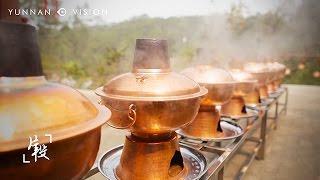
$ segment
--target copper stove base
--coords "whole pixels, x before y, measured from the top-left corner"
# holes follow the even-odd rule
[[[255,90],[250,93],[244,97],[245,104],[247,105],[254,106],[260,104],[261,102],[259,91],[256,87]]]
[[[258,116],[257,112],[248,110],[246,108],[244,99],[241,97],[232,97],[230,101],[225,104],[221,106],[221,117],[226,117],[230,118],[234,120],[238,120],[244,118],[249,118]]]
[[[272,93],[276,92],[277,88],[275,82],[275,81],[272,82],[267,85],[267,90],[269,94]]]
[[[259,89],[260,99],[267,99],[268,97],[268,88],[265,84],[263,87],[262,85]]]
[[[220,115],[220,113],[213,106],[212,111],[200,111],[193,122],[187,126],[181,129],[181,132],[186,135],[190,136],[197,137],[204,139],[209,139],[216,138],[222,136],[222,129],[219,129]]]
[[[221,108],[221,114],[228,116],[237,116],[241,115],[246,114],[246,110],[245,103],[244,99],[241,97],[237,97],[233,96],[227,103],[222,105]]]
[[[184,167],[184,176],[180,177],[180,176],[168,178],[169,179],[189,180],[198,179],[205,173],[205,169],[207,168],[207,164],[206,159],[201,152],[195,149],[185,146],[181,145],[179,148],[183,158]],[[99,170],[107,179],[112,180],[122,180],[115,174],[118,168],[120,163],[120,159],[123,153],[123,146],[119,146],[105,153],[98,162],[98,166]],[[142,179],[159,180],[166,179],[158,177],[149,175],[147,174],[153,174],[157,171],[145,170],[144,174],[149,177],[136,178],[138,177],[132,177],[132,179]],[[130,167],[133,169],[136,167]],[[162,168],[157,167],[160,169]]]
[[[184,177],[186,172],[186,168],[184,168],[183,159],[180,152],[178,141],[176,133],[172,133],[172,135],[169,134],[167,138],[153,139],[142,139],[133,135],[126,136],[126,138],[122,154],[121,155],[120,163],[116,169],[116,174],[119,179],[137,179],[141,180],[144,179],[148,180],[181,179]]]
[[[223,132],[221,133],[219,132],[218,136],[217,136],[213,138],[206,138],[191,136],[187,134],[183,133],[185,132],[181,130],[179,130],[177,132],[180,136],[194,140],[206,141],[217,142],[231,141],[232,142],[238,137],[242,136],[244,132],[244,131],[241,126],[237,123],[233,121],[227,120],[221,120],[220,122],[221,128]]]

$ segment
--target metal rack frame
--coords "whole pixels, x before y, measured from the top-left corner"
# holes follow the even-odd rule
[[[263,108],[255,109],[258,113],[258,116],[253,118],[246,118],[247,123],[251,121],[250,127],[242,136],[237,138],[232,142],[227,145],[223,146],[221,142],[216,142],[200,141],[196,142],[187,138],[180,137],[180,144],[194,148],[199,150],[204,153],[205,156],[208,161],[208,166],[205,172],[199,180],[208,180],[217,177],[218,180],[224,180],[224,169],[228,161],[237,153],[246,142],[255,142],[256,144],[254,148],[250,154],[246,154],[248,157],[246,163],[244,164],[235,179],[242,179],[254,159],[263,160],[265,156],[266,138],[268,129],[267,122],[269,120],[273,120],[273,129],[276,129],[277,127],[280,114],[286,113],[287,109],[288,99],[288,87],[282,87],[275,93],[273,93],[269,99],[270,101]],[[85,179],[99,172],[97,167],[93,167],[84,178]],[[275,107],[274,114],[272,117],[268,117],[269,110],[273,107]],[[259,137],[252,136],[254,132],[260,129]],[[284,102],[279,102],[280,98],[285,93],[285,98]],[[279,109],[280,105],[283,108]],[[216,156],[218,153],[218,157]]]
[[[211,160],[211,162],[209,158],[208,168],[206,172],[200,179],[203,180],[208,180],[216,176],[218,180],[223,180],[224,176],[224,169],[227,162],[237,153],[238,153],[241,147],[247,141],[255,142],[256,144],[254,148],[250,154],[247,154],[248,157],[246,163],[242,167],[235,179],[242,179],[246,173],[247,170],[255,158],[262,161],[265,157],[266,139],[268,129],[267,122],[269,120],[274,120],[273,123],[274,124],[273,129],[276,129],[278,122],[280,114],[287,111],[288,97],[288,87],[282,87],[279,91],[275,93],[268,99],[272,100],[263,108],[258,110],[259,112],[259,116],[255,118],[251,126],[244,134],[244,135],[238,138],[231,144],[223,148],[219,147],[219,145],[213,146],[208,145],[208,142],[194,143],[190,143],[187,138],[182,138],[180,142],[182,144],[191,146],[203,152],[216,153],[220,155],[218,159]],[[274,117],[268,117],[270,109],[275,106]],[[259,138],[251,136],[251,135],[260,128]],[[279,102],[280,98],[285,93],[285,98],[284,102]],[[283,108],[279,109],[280,105]]]
[[[214,159],[208,158],[208,168],[206,172],[200,179],[203,180],[207,180],[213,177],[218,176],[218,180],[222,180],[224,175],[224,171],[225,165],[239,150],[246,140],[256,142],[257,144],[254,150],[253,154],[251,154],[250,160],[250,164],[254,158],[258,155],[259,151],[262,147],[263,141],[259,138],[252,138],[251,136],[263,123],[263,121],[266,121],[266,116],[264,112],[265,111],[261,111],[260,115],[255,118],[251,128],[246,131],[243,136],[239,137],[232,143],[224,147],[219,147],[219,143],[211,146],[210,142],[193,143],[188,140],[189,139],[183,138],[180,139],[180,143],[184,145],[188,145],[199,150],[203,152],[214,153],[218,154],[220,158]]]

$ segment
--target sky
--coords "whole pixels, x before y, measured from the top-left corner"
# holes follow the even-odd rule
[[[62,0],[62,4],[61,7],[66,8],[68,11],[77,7],[78,6],[82,6],[86,3],[89,7],[89,9],[99,9],[103,10],[107,9],[108,13],[106,14],[99,15],[102,22],[105,23],[115,23],[127,20],[133,17],[143,15],[147,15],[150,17],[160,17],[164,18],[180,16],[205,15],[216,13],[224,13],[229,11],[232,4],[236,4],[240,2],[240,0],[66,0]],[[248,15],[255,14],[259,12],[262,13],[267,11],[276,9],[283,0],[242,0],[241,1],[246,7],[246,11],[244,12]],[[91,18],[91,16],[82,17],[85,18]]]

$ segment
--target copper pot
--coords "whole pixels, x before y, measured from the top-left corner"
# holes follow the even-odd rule
[[[244,71],[245,71],[251,74],[258,82],[259,91],[260,99],[264,99],[268,98],[268,90],[267,86],[272,80],[273,72],[269,70],[269,68],[263,63],[254,63],[250,62],[252,63],[246,63],[243,67]]]
[[[172,72],[167,72],[156,74],[144,73],[128,73],[112,80],[104,87],[105,91],[101,88],[97,89],[96,92],[101,97],[102,103],[112,110],[112,117],[108,124],[113,127],[121,129],[128,129],[133,133],[137,134],[138,133],[156,134],[167,133],[186,125],[192,121],[195,117],[199,108],[200,98],[208,91],[188,79],[188,78]],[[129,92],[124,90],[113,90],[118,88],[120,89],[129,88]],[[114,95],[111,93],[117,93],[123,95]],[[142,81],[136,80],[143,77]],[[140,89],[145,92],[139,92]],[[155,91],[153,95],[151,94]]]
[[[202,97],[207,93],[207,89],[201,87],[195,82],[185,76],[171,71],[170,66],[166,40],[148,39],[137,39],[132,72],[121,75],[114,78],[102,87],[98,88],[96,92],[101,98],[101,103],[112,110],[112,115],[111,119],[108,123],[111,127],[122,129],[127,129],[132,133],[126,139],[121,156],[120,162],[115,171],[116,176],[120,179],[135,179],[139,180],[160,179],[183,179],[186,169],[180,150],[177,136],[173,131],[188,124],[194,119],[198,111]]]
[[[273,62],[271,63],[267,63],[267,65],[269,68],[273,73],[273,80],[268,85],[268,92],[271,93],[275,92],[280,86],[281,83],[284,77],[285,73],[285,71],[286,67],[284,65],[277,62]]]
[[[197,66],[189,68],[183,70],[182,73],[183,74],[194,80],[207,89],[208,89],[208,93],[204,98],[201,103],[201,105],[210,105],[208,106],[217,105],[221,105],[228,101],[230,99],[234,89],[234,85],[235,81],[233,80],[232,75],[225,70],[220,68],[216,68],[212,66],[208,65],[197,65]]]
[[[91,168],[95,160],[100,142],[101,126],[109,119],[111,115],[109,110],[98,105],[93,104],[86,98],[77,91],[67,86],[47,82],[43,76],[40,55],[38,48],[35,28],[29,25],[5,22],[0,21],[0,114],[0,178],[5,179],[79,179]],[[41,149],[41,154],[37,151]],[[42,156],[35,159],[36,156]]]
[[[244,97],[253,92],[255,87],[256,87],[257,82],[251,74],[240,70],[232,70],[230,71],[233,77],[236,81],[235,86],[231,100],[229,101],[221,107],[221,112],[223,115],[230,116],[238,116],[246,114],[246,111]]]
[[[239,97],[237,96],[243,97],[247,95],[252,92],[257,85],[258,81],[255,79],[253,75],[244,71],[238,70],[240,69],[236,69],[230,71],[232,75],[236,82],[235,83],[235,87],[233,92],[233,96]]]
[[[110,117],[110,111],[92,103],[77,91],[67,86],[47,82],[43,76],[37,77],[23,77],[19,78],[11,77],[4,77],[0,78],[0,115],[1,119],[0,124],[0,159],[2,159],[0,167],[0,177],[7,179],[23,179],[27,178],[38,179],[58,179],[62,177],[66,179],[79,179],[90,169],[95,160],[99,146],[100,140],[101,127]],[[33,162],[32,149],[27,150],[30,142],[29,137],[33,137],[37,135],[40,144],[45,144],[47,147],[47,156],[49,160],[40,157],[37,162]],[[26,159],[32,161],[29,163],[23,163],[23,154],[25,154]],[[49,138],[43,135],[50,134],[52,135],[51,143]]]
[[[218,110],[216,110],[215,106],[221,105],[227,102],[231,98],[234,88],[234,81],[230,73],[229,73],[223,69],[213,67],[209,65],[199,65],[183,70],[182,73],[189,77],[208,89],[208,93],[202,101],[200,109],[198,114],[195,120],[189,125],[181,129],[184,134],[205,139],[216,138],[222,134],[218,132],[218,125],[220,121],[220,114]]]
[[[112,112],[112,116],[108,124],[114,128],[127,129],[135,134],[156,134],[169,133],[191,122],[195,117],[200,106],[201,99],[207,92],[207,90],[188,78],[170,70],[169,59],[166,57],[151,57],[145,53],[142,53],[140,49],[147,49],[146,44],[151,44],[156,47],[161,45],[162,41],[141,39],[143,40],[137,40],[136,52],[132,72],[121,75],[116,77],[111,80],[103,87],[98,88],[96,92],[101,98],[101,103],[110,108]],[[158,45],[151,43],[160,43]]]

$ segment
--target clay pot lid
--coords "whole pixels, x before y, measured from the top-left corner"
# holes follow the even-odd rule
[[[135,52],[132,71],[115,77],[102,87],[98,88],[96,92],[99,96],[122,100],[145,101],[161,101],[186,99],[203,96],[207,93],[206,89],[200,86],[194,81],[183,75],[171,71],[168,53],[168,46],[166,40],[148,39],[137,39],[136,42]]]
[[[29,147],[29,136],[33,137],[37,135],[40,143],[48,143],[49,139],[43,135],[47,134],[52,134],[52,141],[56,141],[84,133],[100,126],[106,122],[111,117],[111,112],[106,108],[92,103],[78,91],[67,86],[59,84],[47,82],[43,76],[36,77],[0,77],[0,115],[1,119],[0,124],[0,152]]]
[[[182,71],[182,75],[183,74],[194,80],[200,84],[224,84],[235,83],[235,82],[231,74],[227,71],[221,68],[216,68],[210,65],[195,65],[197,66],[187,68]]]

